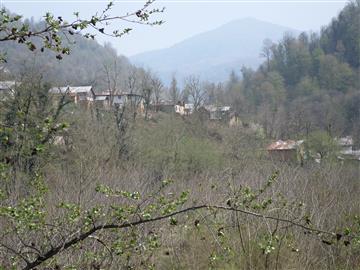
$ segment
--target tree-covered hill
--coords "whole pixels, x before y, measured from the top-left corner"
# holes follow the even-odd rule
[[[22,44],[17,44],[11,41],[7,42],[2,42],[0,52],[6,55],[7,63],[2,64],[9,72],[11,78],[18,79],[30,70],[41,74],[45,81],[60,85],[70,84],[77,85],[92,84],[101,88],[105,87],[104,70],[104,66],[111,65],[116,61],[119,77],[124,78],[129,70],[134,68],[124,56],[119,56],[115,50],[110,44],[101,45],[95,40],[88,39],[80,35],[69,35],[67,40],[64,36],[63,42],[68,43],[71,50],[71,55],[63,55],[61,60],[56,58],[56,53],[48,50],[43,51],[37,50],[32,51]],[[30,24],[32,28],[37,28],[42,23],[28,20],[25,21]],[[35,42],[35,46],[40,45]]]
[[[360,68],[360,19],[359,0],[353,0],[350,4],[345,7],[340,13],[337,18],[334,18],[330,24],[322,29],[321,34],[321,47],[325,53],[330,54],[334,54],[341,60],[347,62],[351,66],[355,68]]]
[[[256,72],[246,67],[242,69],[243,80],[239,81],[231,79],[228,83],[227,102],[231,102],[238,111],[249,118],[262,123],[268,136],[281,138],[307,135],[311,132],[318,129],[325,130],[333,136],[352,134],[358,139],[360,132],[360,86],[359,77],[360,39],[359,16],[360,12],[359,1],[354,1],[349,3],[329,25],[324,27],[320,33],[302,33],[297,37],[285,34],[282,40],[278,43],[264,42],[262,53],[266,60]]]

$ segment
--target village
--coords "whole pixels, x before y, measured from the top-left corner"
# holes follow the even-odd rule
[[[120,269],[195,270],[277,270],[360,269],[360,59],[360,0],[338,1],[290,1],[120,0],[94,1],[0,0],[0,270],[116,270]]]
[[[229,106],[219,106],[212,104],[195,107],[193,103],[186,103],[180,100],[175,104],[168,100],[164,99],[160,99],[158,103],[151,102],[147,102],[144,96],[134,93],[122,92],[120,93],[109,90],[101,91],[96,91],[93,86],[75,86],[53,87],[48,92],[56,98],[66,96],[76,105],[86,109],[94,108],[108,110],[112,107],[121,108],[126,105],[130,105],[136,111],[138,115],[149,119],[158,112],[167,113],[174,113],[182,117],[190,117],[195,114],[203,120],[221,123],[230,127],[241,127],[250,129],[255,133],[262,134],[262,126],[256,123],[243,123],[237,113]],[[269,158],[275,161],[296,163],[303,165],[306,161],[311,160],[317,163],[321,163],[322,156],[321,151],[315,152],[307,149],[305,139],[295,140],[290,139],[284,140],[279,139],[270,143],[265,149],[268,153]],[[339,162],[360,162],[360,149],[354,149],[354,144],[352,136],[347,136],[334,139],[337,154],[336,156]],[[18,83],[14,81],[0,81],[0,96],[4,97],[12,94]],[[57,138],[56,142],[62,142],[61,138]]]

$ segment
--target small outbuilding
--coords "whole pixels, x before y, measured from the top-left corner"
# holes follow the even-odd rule
[[[302,140],[297,141],[293,140],[285,140],[287,141],[278,140],[278,141],[271,143],[267,148],[270,157],[274,160],[283,161],[287,162],[288,161],[298,161],[299,159],[299,155],[300,157],[304,156],[300,153],[303,153],[302,145],[304,141]]]

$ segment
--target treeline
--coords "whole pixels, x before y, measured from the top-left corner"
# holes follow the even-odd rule
[[[301,33],[297,38],[286,33],[280,42],[274,43],[266,39],[261,54],[266,60],[256,71],[243,67],[241,80],[233,73],[227,83],[223,93],[225,101],[231,102],[234,107],[244,118],[260,122],[269,137],[285,138],[306,136],[311,132],[318,129],[325,130],[334,136],[353,134],[355,138],[359,138],[360,130],[360,94],[359,87],[360,25],[360,15],[359,1],[355,1],[348,4],[330,24],[322,29],[320,33]]]

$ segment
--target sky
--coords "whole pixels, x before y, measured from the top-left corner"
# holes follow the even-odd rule
[[[332,18],[336,16],[342,8],[346,5],[347,1],[337,0],[262,0],[157,0],[152,7],[165,7],[165,12],[156,16],[166,22],[160,26],[133,25],[133,32],[121,38],[97,37],[99,43],[110,42],[119,54],[129,56],[151,50],[165,48],[173,45],[196,34],[214,29],[230,21],[250,17],[303,31],[319,31],[322,26],[328,24]],[[79,11],[82,17],[88,17],[104,8],[109,1],[103,0],[0,0],[0,5],[4,6],[14,12],[28,18],[41,19],[46,12],[50,12],[57,16],[61,15],[66,19],[70,20],[74,11]],[[112,12],[113,14],[120,15],[136,10],[146,1],[136,0],[116,0]],[[111,27],[121,26],[118,21],[118,25],[112,25]]]

